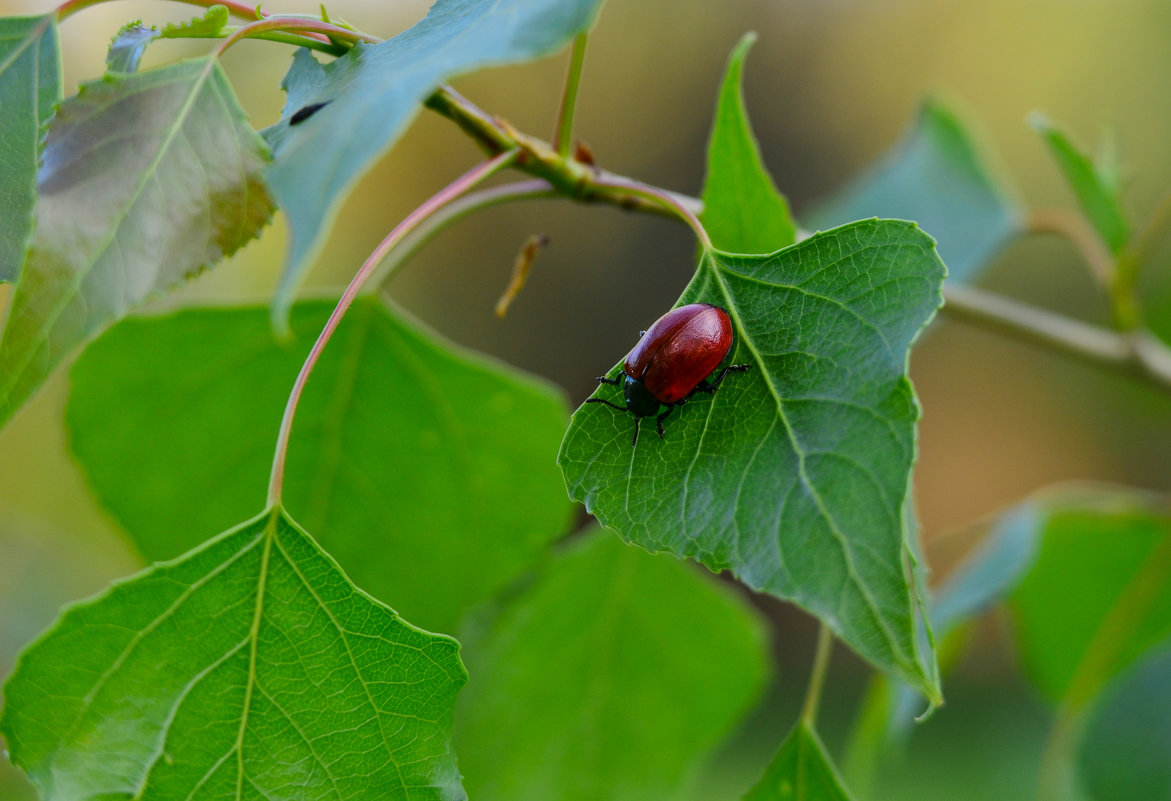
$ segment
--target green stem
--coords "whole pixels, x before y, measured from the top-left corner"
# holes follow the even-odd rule
[[[514,161],[520,151],[512,150],[481,163],[445,187],[422,204],[397,225],[375,249],[359,269],[347,287],[310,351],[295,381],[288,399],[278,434],[268,491],[268,506],[280,504],[288,448],[297,407],[307,381],[318,359],[350,306],[381,260],[413,230],[442,207]]]
[[[1093,366],[1104,367],[1143,381],[1164,392],[1171,394],[1171,349],[1145,331],[1115,332],[1094,326],[1013,300],[970,287],[949,285],[944,288],[945,305],[942,312],[952,318],[1003,334],[1018,340],[1070,356]]]
[[[556,150],[562,158],[567,158],[570,154],[575,112],[588,36],[588,32],[582,32],[575,37],[563,96],[559,108],[554,140]]]
[[[833,638],[832,632],[826,624],[820,623],[814,660],[800,721],[810,729],[815,729],[817,713],[820,699],[832,652]]]
[[[382,41],[375,37],[315,19],[291,16],[271,16],[240,27],[224,40],[217,50],[217,56],[221,55],[231,46],[242,39],[272,32],[308,31],[325,35],[331,40],[374,43]]]

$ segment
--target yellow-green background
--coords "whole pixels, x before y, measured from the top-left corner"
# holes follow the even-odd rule
[[[1074,202],[1024,116],[1040,108],[1089,147],[1114,130],[1129,178],[1127,209],[1140,220],[1171,183],[1171,107],[1166,103],[1171,66],[1171,5],[1163,0],[935,0],[609,0],[590,42],[576,128],[606,168],[680,191],[698,194],[709,117],[725,56],[745,30],[760,33],[746,71],[746,97],[766,160],[797,213],[839,186],[886,149],[907,125],[924,93],[940,91],[966,112],[1024,204],[1070,206]],[[391,287],[397,300],[455,340],[481,348],[560,383],[574,402],[586,396],[598,374],[625,352],[638,332],[670,306],[692,270],[693,242],[682,226],[610,210],[552,202],[499,209],[463,223],[421,254]],[[1161,490],[1171,489],[1171,400],[1127,382],[944,320],[916,353],[912,370],[925,411],[916,485],[928,551],[942,569],[970,542],[947,533],[1054,481],[1094,478]],[[59,603],[86,595],[139,564],[113,523],[92,501],[68,455],[61,420],[67,384],[63,371],[0,434],[0,673],[8,672],[17,649],[51,620]],[[1030,798],[1048,713],[1017,677],[1000,619],[979,629],[976,648],[948,686],[950,703],[913,742],[907,759],[881,787],[882,798]],[[479,154],[449,123],[426,112],[351,196],[309,281],[318,290],[340,287],[389,228],[422,199],[471,165]],[[1102,322],[1105,305],[1071,246],[1053,238],[1031,238],[1012,246],[988,273],[983,285],[1067,313]],[[769,707],[717,764],[703,794],[735,796],[736,785],[779,741],[809,662],[810,621],[776,603],[762,602],[777,620],[782,683]],[[536,135],[550,133],[566,61],[564,54],[542,63],[479,74],[456,82],[471,99]],[[106,42],[120,24],[140,16],[151,23],[189,17],[197,11],[171,2],[108,3],[72,17],[62,29],[67,91],[101,72]],[[279,219],[262,239],[157,308],[178,303],[264,299],[279,273],[286,233]],[[245,42],[228,52],[226,66],[257,128],[277,120],[288,49],[271,43]],[[426,2],[337,0],[328,9],[365,30],[389,37],[424,14]],[[825,705],[828,744],[836,751],[865,670],[840,650]],[[503,322],[491,314],[519,245],[535,231],[553,236],[528,285]],[[1171,324],[1171,254],[1166,247],[1147,280]],[[200,44],[163,42],[151,48],[148,65],[201,51]],[[31,792],[7,765],[0,767],[0,799],[29,799]],[[0,0],[1,14],[43,13],[49,2]],[[265,3],[266,11],[313,12],[315,2]],[[6,306],[12,289],[0,286],[0,303]]]

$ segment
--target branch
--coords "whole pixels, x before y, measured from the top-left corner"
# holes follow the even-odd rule
[[[1147,331],[1117,333],[1007,298],[966,286],[946,286],[944,290],[945,304],[942,311],[949,317],[996,332],[1073,357],[1087,364],[1110,369],[1143,381],[1171,395],[1171,350]]]

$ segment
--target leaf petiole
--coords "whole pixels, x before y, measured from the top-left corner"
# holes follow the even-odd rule
[[[588,32],[582,32],[575,37],[564,92],[558,114],[555,135],[555,149],[564,158],[569,157],[572,144],[572,136],[576,105],[588,36]]]

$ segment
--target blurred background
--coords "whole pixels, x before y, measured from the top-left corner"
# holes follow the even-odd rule
[[[733,4],[695,0],[609,0],[589,44],[576,128],[605,168],[681,192],[698,194],[710,115],[727,53],[746,30],[760,33],[744,77],[748,107],[767,163],[798,216],[883,154],[911,122],[924,94],[940,93],[966,114],[1013,193],[1027,206],[1074,206],[1073,198],[1024,116],[1040,108],[1091,151],[1112,131],[1130,179],[1126,198],[1132,221],[1141,221],[1171,183],[1171,107],[1165,102],[1171,70],[1171,5],[1163,0],[996,0],[967,4],[921,0],[739,0]],[[664,220],[553,200],[495,209],[461,223],[421,253],[390,287],[393,298],[443,333],[559,383],[575,406],[648,324],[669,308],[693,271],[694,243],[686,228]],[[1055,481],[1098,478],[1161,491],[1171,488],[1171,402],[1150,390],[944,319],[914,354],[912,373],[924,408],[917,494],[929,559],[939,576],[973,543],[961,527]],[[52,620],[59,604],[85,596],[140,565],[118,530],[90,497],[68,455],[62,423],[67,371],[61,371],[0,435],[0,675],[7,675],[16,651]],[[900,766],[881,777],[879,798],[1031,798],[1049,713],[1039,699],[1019,681],[1001,619],[991,618],[947,687],[949,704],[913,741]],[[479,153],[449,122],[424,112],[396,148],[365,178],[346,204],[305,291],[335,294],[384,234],[419,202],[474,163]],[[815,627],[807,617],[777,602],[760,601],[777,623],[776,648],[783,685],[714,764],[695,797],[727,797],[779,744],[802,694]],[[1071,245],[1053,237],[1031,237],[1010,246],[987,273],[981,286],[1091,321],[1105,322],[1107,306]],[[455,82],[470,99],[535,135],[550,137],[566,64],[564,53],[545,62],[479,74]],[[107,40],[123,22],[142,16],[149,24],[188,18],[197,10],[171,2],[108,3],[78,14],[62,27],[67,92],[102,72]],[[280,271],[286,233],[279,219],[258,242],[156,307],[203,302],[266,301]],[[253,41],[231,49],[224,63],[256,128],[277,121],[283,100],[279,85],[291,53],[281,45]],[[827,745],[838,754],[867,670],[839,647],[824,711]],[[364,30],[390,37],[425,14],[426,1],[336,0],[329,9]],[[552,239],[505,321],[492,314],[520,244],[537,231]],[[1171,252],[1145,278],[1152,324],[1166,336],[1171,329]],[[163,42],[150,49],[146,66],[204,51],[198,43]],[[0,764],[0,799],[33,798],[13,769]],[[0,0],[0,15],[43,13],[52,6],[43,0]],[[316,2],[266,3],[267,11],[317,12]],[[0,286],[0,305],[6,306],[12,288]]]

